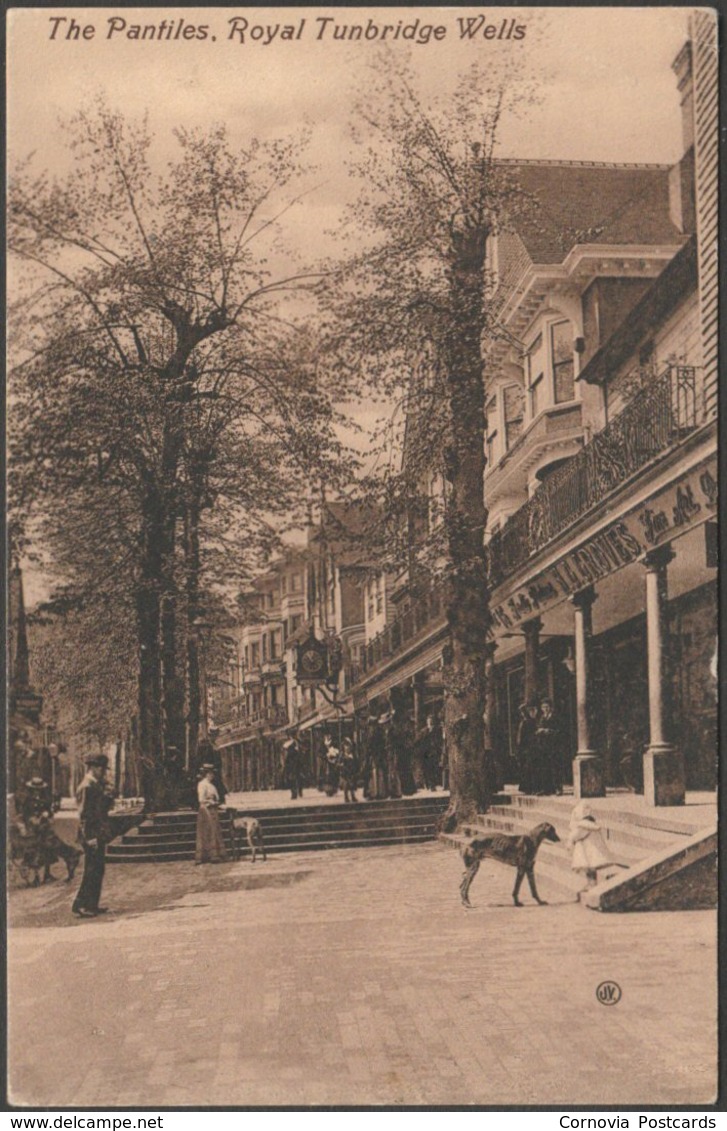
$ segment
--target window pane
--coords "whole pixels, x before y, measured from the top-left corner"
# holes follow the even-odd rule
[[[507,451],[513,445],[522,432],[523,416],[523,389],[517,385],[505,387],[504,394],[505,434],[505,444]]]
[[[573,344],[570,323],[566,322],[561,322],[552,326],[551,331],[552,356],[553,366],[555,403],[562,403],[574,399],[574,381]]]

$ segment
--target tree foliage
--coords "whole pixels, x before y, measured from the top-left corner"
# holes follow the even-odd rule
[[[10,182],[8,246],[20,265],[13,314],[11,481],[14,531],[41,538],[55,583],[55,607],[83,618],[93,641],[118,617],[135,624],[140,749],[151,804],[167,803],[173,790],[164,773],[164,748],[185,745],[185,724],[194,744],[202,721],[198,693],[199,649],[213,610],[220,614],[226,597],[266,554],[294,515],[309,477],[339,482],[349,468],[336,433],[337,418],[327,391],[322,388],[310,335],[286,319],[279,299],[289,291],[312,286],[318,277],[297,269],[275,274],[269,264],[282,218],[300,197],[304,139],[273,139],[233,149],[223,128],[175,131],[176,155],[160,170],[146,123],[131,123],[102,104],[78,114],[67,127],[74,168],[61,180],[22,166]],[[82,679],[89,691],[94,681],[88,669]]]
[[[488,257],[490,238],[533,209],[509,165],[497,161],[496,148],[503,115],[526,108],[531,92],[477,67],[464,75],[452,98],[424,103],[409,73],[388,58],[381,59],[377,75],[358,111],[358,130],[364,153],[356,169],[362,188],[346,222],[354,247],[328,285],[327,345],[335,365],[343,366],[363,389],[369,387],[401,406],[403,462],[384,461],[364,487],[383,500],[385,514],[401,534],[397,540],[385,528],[383,541],[395,551],[390,564],[409,567],[409,582],[414,591],[424,575],[439,571],[447,581],[446,611],[452,633],[445,664],[445,722],[452,791],[451,821],[468,818],[487,805],[495,779],[484,760],[485,652],[490,622],[484,537],[487,517],[483,494],[484,471],[486,342],[502,334],[491,299],[495,282]]]

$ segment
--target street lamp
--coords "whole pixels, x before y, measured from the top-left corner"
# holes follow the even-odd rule
[[[50,787],[51,789],[51,804],[54,805],[56,797],[57,771],[58,766],[59,748],[54,741],[47,746],[48,753],[50,757],[51,779]]]

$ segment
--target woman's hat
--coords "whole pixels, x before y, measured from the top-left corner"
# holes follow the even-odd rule
[[[202,771],[206,772],[210,772],[210,771],[214,772],[215,768],[213,763],[206,762],[200,767]]]
[[[26,782],[26,787],[35,790],[45,788],[46,782],[41,778],[37,776],[33,776],[30,780]]]

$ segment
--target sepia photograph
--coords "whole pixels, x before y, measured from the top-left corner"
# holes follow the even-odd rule
[[[719,1103],[717,926],[718,746],[718,25],[714,9],[681,7],[121,7],[10,7],[7,29],[6,1078],[6,1110],[655,1109]],[[680,1126],[715,1127],[705,1114]]]

